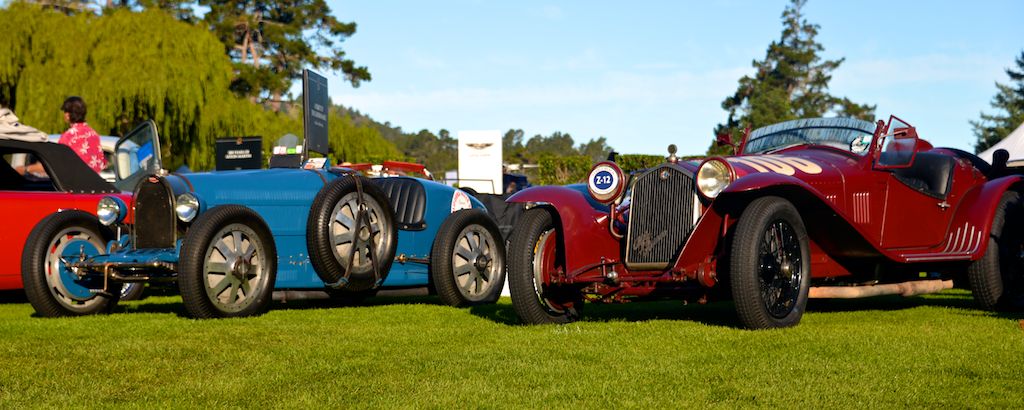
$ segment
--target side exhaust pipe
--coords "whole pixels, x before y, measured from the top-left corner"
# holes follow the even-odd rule
[[[858,298],[897,294],[906,297],[924,294],[936,293],[953,287],[953,280],[924,280],[920,281],[913,281],[891,284],[886,284],[863,286],[844,286],[810,287],[808,298]]]

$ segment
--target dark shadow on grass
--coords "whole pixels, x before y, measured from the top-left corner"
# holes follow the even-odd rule
[[[5,304],[21,304],[28,303],[24,290],[18,289],[16,290],[4,290],[0,291],[0,305]]]
[[[370,297],[358,302],[350,302],[334,299],[305,299],[281,301],[273,301],[270,306],[270,311],[291,310],[332,309],[397,305],[443,305],[436,296],[382,296],[380,297]],[[151,299],[143,299],[142,301],[119,305],[113,313],[118,314],[148,313],[157,314],[173,314],[184,318],[188,318],[183,302],[179,299],[173,299],[169,301],[155,301]]]
[[[622,304],[607,304],[591,303],[585,304],[579,322],[614,322],[621,321],[634,322],[656,320],[672,320],[696,322],[711,326],[740,327],[732,302],[718,302],[701,305],[697,304],[684,305],[680,300],[666,300],[664,301],[637,302]],[[507,304],[474,306],[469,310],[472,314],[504,325],[517,325],[522,324],[512,306]]]
[[[734,304],[730,301],[715,302],[703,305],[697,304],[684,305],[680,301],[667,300],[621,304],[604,304],[586,303],[579,322],[597,322],[671,320],[691,321],[708,325],[738,328],[742,327],[735,312]],[[1024,320],[1024,311],[1017,309],[1012,311],[990,312],[979,309],[969,292],[943,293],[916,297],[886,296],[858,299],[812,299],[808,301],[807,313],[830,312],[894,311],[924,307],[938,307],[964,310],[962,314],[979,315],[987,315],[1007,319]],[[470,313],[504,325],[517,325],[522,324],[512,306],[507,304],[478,306],[471,308]]]

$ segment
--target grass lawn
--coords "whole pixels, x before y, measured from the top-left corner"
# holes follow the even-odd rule
[[[32,317],[32,308],[21,299],[0,303],[0,405],[2,409],[32,407],[301,407],[566,408],[719,406],[732,407],[1024,407],[1024,314],[1003,315],[975,310],[968,292],[956,290],[925,297],[890,297],[845,301],[814,301],[799,327],[774,331],[740,331],[730,303],[682,306],[679,302],[654,302],[623,305],[587,305],[582,322],[561,326],[520,326],[507,297],[497,305],[462,309],[444,307],[433,297],[372,298],[361,307],[334,307],[327,301],[276,302],[271,313],[258,318],[197,321],[183,318],[180,298],[168,296],[124,303],[115,315],[50,320]]]

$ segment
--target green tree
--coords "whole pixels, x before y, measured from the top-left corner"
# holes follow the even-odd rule
[[[823,60],[819,55],[825,48],[815,40],[821,26],[807,22],[801,11],[807,0],[793,0],[782,14],[783,30],[780,39],[771,43],[763,60],[752,62],[756,71],[754,75],[741,78],[736,92],[723,101],[722,106],[729,113],[726,122],[715,127],[714,135],[728,134],[736,142],[745,127],[755,128],[783,121],[800,118],[820,117],[828,114],[872,120],[875,106],[858,104],[846,98],[835,97],[828,93],[828,86],[833,71],[839,67],[845,59]],[[709,155],[726,154],[731,149],[712,143],[708,150]]]
[[[1016,70],[1007,67],[1006,72],[1010,79],[1010,84],[995,83],[998,91],[989,105],[997,112],[992,114],[980,113],[980,120],[970,121],[976,138],[975,151],[980,152],[985,150],[999,142],[1024,122],[1024,50],[1015,60]]]
[[[171,170],[184,163],[197,170],[213,168],[215,138],[248,135],[262,135],[266,149],[279,137],[287,133],[303,134],[299,111],[271,112],[229,91],[232,75],[231,61],[223,54],[223,46],[207,29],[180,22],[163,11],[134,12],[125,8],[113,10],[101,16],[91,13],[68,15],[32,4],[14,3],[0,13],[0,71],[0,100],[6,100],[24,122],[50,133],[61,133],[65,127],[58,108],[68,95],[81,95],[89,106],[88,123],[102,134],[121,135],[143,120],[153,119],[159,127],[165,165]],[[352,120],[333,114],[330,118],[329,144],[336,154],[352,162],[401,154],[369,126],[351,124]]]
[[[582,155],[590,157],[593,162],[597,162],[605,160],[612,149],[608,144],[605,137],[598,137],[600,138],[593,139],[585,143],[581,143],[578,147],[577,151]]]
[[[210,8],[203,19],[222,42],[235,65],[236,77],[232,84],[232,91],[255,100],[263,99],[276,109],[280,106],[281,98],[301,74],[303,67],[340,72],[354,87],[372,78],[366,66],[358,66],[348,57],[339,44],[356,32],[356,23],[342,22],[335,18],[324,0],[199,0],[199,4]]]

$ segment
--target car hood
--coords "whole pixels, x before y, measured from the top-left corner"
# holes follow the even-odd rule
[[[834,183],[841,184],[845,176],[858,169],[860,157],[828,149],[812,149],[807,149],[774,154],[744,155],[724,158],[732,167],[737,179],[749,175],[761,173],[775,173],[791,176],[812,184],[827,184]]]

